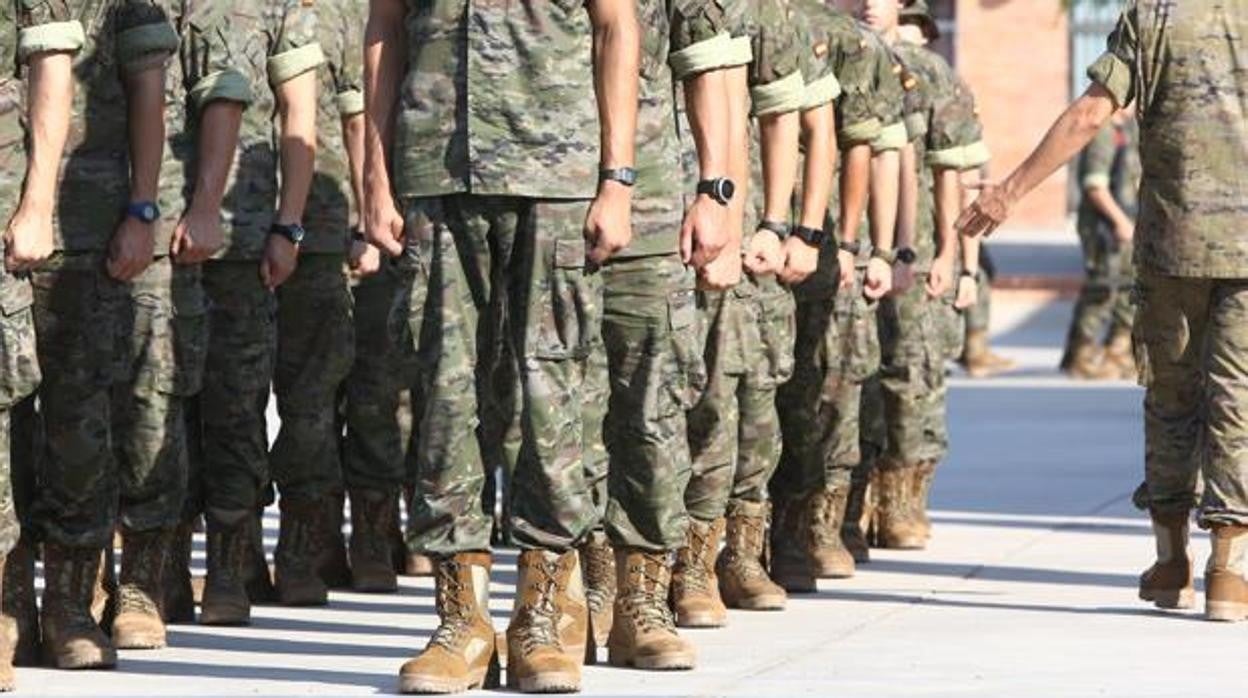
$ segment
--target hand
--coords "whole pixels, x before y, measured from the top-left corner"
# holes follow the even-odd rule
[[[752,274],[759,276],[774,274],[781,270],[785,261],[784,249],[779,237],[771,231],[760,229],[754,233],[745,255],[744,264],[746,269]]]
[[[368,210],[364,220],[365,234],[369,242],[392,257],[397,257],[403,254],[403,242],[405,223],[391,195],[387,192],[373,193],[367,199]]]
[[[1120,245],[1127,245],[1132,243],[1135,230],[1134,220],[1126,219],[1115,226],[1114,234],[1117,240]]]
[[[955,228],[962,234],[971,237],[991,235],[1009,216],[1015,202],[1012,197],[1007,195],[1004,188],[998,185],[984,183],[968,184],[967,189],[979,189],[980,195],[959,217],[955,223]]]
[[[143,272],[153,262],[155,251],[155,230],[159,222],[147,224],[130,216],[126,216],[115,232],[110,242],[108,259],[106,265],[109,275],[117,281],[128,282]]]
[[[698,269],[704,268],[720,255],[728,240],[727,221],[727,208],[705,195],[699,195],[686,212],[680,236],[681,261]]]
[[[801,283],[817,270],[819,259],[819,248],[808,244],[804,240],[791,235],[784,243],[783,247],[784,257],[783,266],[779,273],[779,278],[782,283],[790,285]]]
[[[584,235],[588,245],[587,257],[592,264],[601,265],[618,252],[628,246],[632,238],[631,215],[631,188],[613,180],[607,180],[600,183],[598,193],[590,207],[584,227]]]
[[[959,278],[956,297],[954,306],[958,310],[965,310],[972,307],[978,303],[978,283],[976,277],[963,275]]]
[[[943,296],[952,288],[953,282],[954,260],[953,255],[940,255],[933,261],[926,286],[927,295],[932,298],[939,298]]]
[[[730,236],[727,244],[715,259],[698,271],[698,289],[706,291],[720,291],[729,289],[737,285],[741,281],[743,265],[740,243],[740,238]]]
[[[893,280],[892,293],[895,295],[902,295],[906,293],[914,286],[916,279],[916,273],[912,264],[908,264],[898,261],[893,266]]]
[[[892,288],[892,266],[883,259],[872,257],[868,263],[864,284],[864,295],[871,300],[879,300],[888,294]]]
[[[270,290],[274,290],[288,279],[297,267],[299,247],[288,239],[280,235],[268,235],[263,258],[260,267],[261,278],[265,286]]]
[[[837,255],[839,279],[838,291],[844,291],[853,287],[855,279],[857,257],[852,253],[842,249],[838,249]]]
[[[4,231],[5,255],[5,266],[10,272],[28,271],[47,259],[54,251],[54,236],[51,212],[43,213],[36,213],[24,206],[19,207]]]
[[[199,264],[209,259],[223,247],[224,239],[219,212],[215,211],[202,212],[193,208],[185,212],[175,228],[170,247],[170,253],[179,264]]]
[[[372,275],[380,270],[380,250],[375,246],[365,241],[353,240],[349,255],[349,266],[356,278],[362,278]]]

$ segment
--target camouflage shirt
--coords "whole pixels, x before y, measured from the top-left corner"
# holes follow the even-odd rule
[[[1110,232],[1108,228],[1109,222],[1099,210],[1094,206],[1086,195],[1087,190],[1099,187],[1107,188],[1120,207],[1130,216],[1136,217],[1140,176],[1140,164],[1138,146],[1138,129],[1134,119],[1129,119],[1120,124],[1106,124],[1081,154],[1078,167],[1079,183],[1085,194],[1081,199],[1077,217],[1077,224],[1081,236],[1094,236],[1103,231]]]
[[[235,165],[228,181],[222,208],[226,243],[218,258],[241,260],[260,259],[278,202],[279,190],[279,145],[275,116],[277,111],[276,86],[321,66],[324,57],[317,39],[317,18],[314,3],[309,0],[212,0],[180,0],[184,10],[181,24],[183,39],[182,80],[192,116],[216,98],[250,103],[243,116]],[[193,142],[190,132],[186,141],[180,144],[181,156]]]
[[[1143,270],[1155,274],[1207,278],[1248,278],[1248,236],[1243,231],[1248,212],[1248,124],[1248,72],[1244,65],[1244,37],[1248,35],[1248,0],[1134,0],[1128,3],[1108,41],[1108,50],[1088,69],[1089,78],[1103,86],[1120,106],[1134,103],[1139,116],[1142,174],[1135,242],[1136,264]]]
[[[915,237],[913,247],[918,256],[914,268],[919,271],[927,271],[937,251],[937,236],[933,170],[948,169],[965,170],[979,167],[988,160],[972,95],[943,58],[929,49],[900,41],[894,48],[895,54],[903,69],[903,85],[906,89],[906,112],[905,121],[908,137],[915,145],[919,180]]]
[[[363,113],[363,34],[368,0],[320,0],[317,7],[320,44],[327,60],[321,74],[318,98],[318,145],[315,174],[304,215],[304,226],[308,234],[300,248],[303,253],[344,253],[349,243],[352,204],[351,171],[342,129],[343,119]]]
[[[392,157],[396,194],[403,197],[430,196],[461,192],[552,198],[590,199],[595,195],[599,162],[600,133],[592,70],[592,26],[583,0],[545,0],[538,2],[483,0],[406,0],[407,71],[399,92]]]
[[[177,37],[163,9],[149,0],[21,0],[17,21],[25,36],[45,31],[38,26],[74,20],[82,26],[84,43],[74,59],[75,87],[70,116],[70,126],[60,169],[55,212],[55,243],[57,250],[84,252],[105,250],[128,203],[130,174],[126,97],[123,75],[134,68],[149,66],[177,50]]]
[[[26,91],[18,71],[34,53],[51,50],[77,51],[84,44],[84,34],[81,24],[62,7],[49,7],[37,12],[30,10],[22,0],[0,0],[0,225],[8,223],[20,202],[26,167],[23,121]]]
[[[640,0],[638,10],[640,24],[646,28],[642,38],[641,73],[636,144],[636,166],[638,178],[633,199],[633,239],[629,247],[616,256],[629,257],[674,253],[678,250],[678,239],[683,217],[685,185],[682,175],[681,142],[678,130],[679,107],[674,84],[702,73],[727,65],[730,55],[730,37],[725,28],[725,13],[717,0]]]

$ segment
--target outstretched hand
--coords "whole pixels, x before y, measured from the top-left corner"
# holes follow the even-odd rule
[[[980,182],[967,185],[967,188],[980,191],[978,198],[961,214],[955,223],[955,227],[961,234],[974,237],[991,235],[1009,216],[1015,203],[1002,186],[992,183]]]

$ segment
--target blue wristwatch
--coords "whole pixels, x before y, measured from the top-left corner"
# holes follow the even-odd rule
[[[155,203],[150,201],[139,201],[135,202],[131,202],[126,206],[125,211],[126,217],[134,218],[144,223],[150,224],[156,221],[160,218],[160,213],[159,209]]]

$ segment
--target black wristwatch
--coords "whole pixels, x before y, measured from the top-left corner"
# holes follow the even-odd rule
[[[781,240],[785,239],[789,236],[791,231],[789,225],[784,223],[774,221],[762,220],[757,226],[757,230],[765,230],[773,233]]]
[[[134,218],[144,223],[149,224],[158,220],[161,216],[159,209],[155,203],[150,201],[138,201],[136,202],[131,202],[126,206],[125,211],[126,217]]]
[[[351,234],[351,238],[353,242],[367,243],[368,241],[363,231],[359,230],[354,230]]]
[[[613,181],[629,187],[634,186],[637,180],[637,171],[631,167],[621,167],[617,168],[604,168],[599,170],[599,181]]]
[[[696,189],[696,193],[709,195],[716,201],[722,205],[727,206],[733,197],[735,190],[735,185],[732,180],[722,177],[711,179],[698,181]]]
[[[838,242],[838,249],[850,253],[851,255],[858,256],[861,252],[862,246],[860,241],[854,241],[850,242],[844,241]]]
[[[977,282],[978,282],[978,276],[976,272],[972,272],[968,270],[962,270],[960,274],[960,278],[968,278]]]
[[[813,247],[821,247],[827,237],[824,229],[805,226],[797,226],[793,232],[794,236]]]
[[[898,259],[898,253],[894,250],[885,250],[878,248],[874,248],[871,255],[872,258],[881,260],[891,265],[895,263]]]
[[[907,247],[896,250],[896,261],[906,265],[913,265],[917,259],[917,254],[913,248]]]
[[[269,230],[269,235],[277,235],[285,238],[293,244],[298,245],[302,242],[306,234],[305,230],[300,223],[287,224],[273,223]]]

